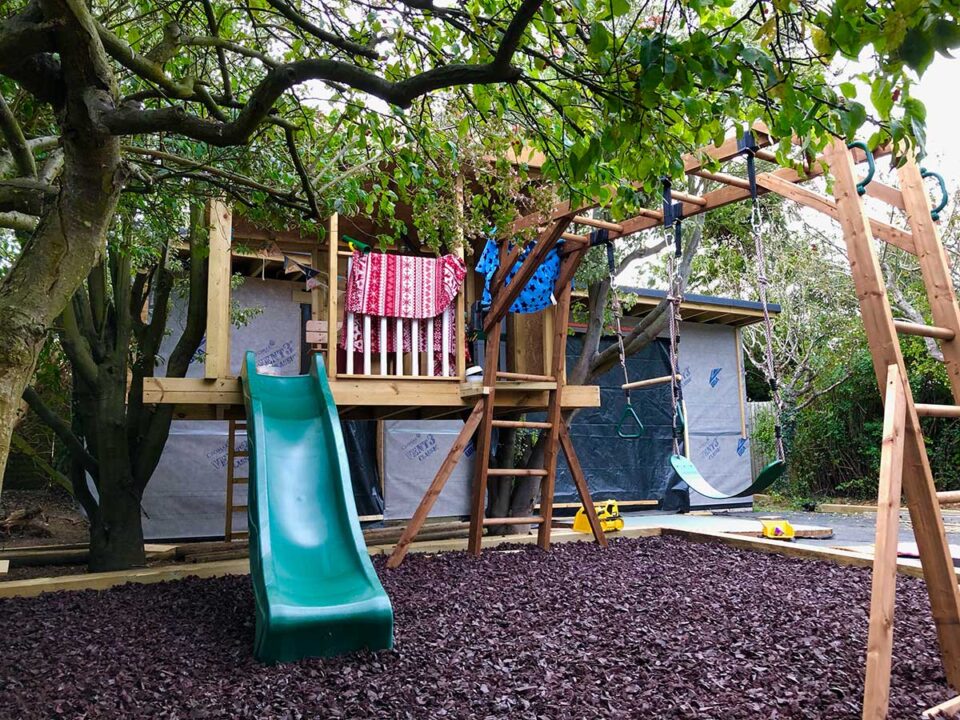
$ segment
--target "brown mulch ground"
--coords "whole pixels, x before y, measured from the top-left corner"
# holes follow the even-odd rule
[[[561,544],[546,555],[529,546],[503,552],[487,551],[478,561],[461,553],[410,556],[397,572],[376,564],[396,611],[396,651],[267,667],[252,660],[253,608],[248,577],[184,581],[0,601],[0,716],[7,718],[554,718],[859,718],[870,584],[870,571],[665,538],[617,539],[606,552],[588,543]],[[938,660],[935,634],[922,581],[900,577],[890,717],[909,718],[950,696]]]

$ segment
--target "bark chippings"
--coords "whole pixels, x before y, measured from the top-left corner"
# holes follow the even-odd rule
[[[5,717],[358,718],[724,718],[859,718],[870,585],[869,571],[666,538],[614,541],[605,552],[591,543],[563,544],[546,554],[529,545],[507,552],[487,551],[477,560],[458,552],[435,556],[412,555],[400,569],[386,572],[381,557],[375,561],[396,611],[396,651],[267,667],[252,660],[253,604],[248,577],[195,580],[0,601],[0,632],[6,640],[0,659],[0,707]],[[938,659],[935,633],[922,581],[899,579],[890,718],[912,718],[950,695]]]

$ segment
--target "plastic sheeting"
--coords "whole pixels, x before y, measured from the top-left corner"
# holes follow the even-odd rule
[[[160,462],[143,496],[144,532],[147,539],[218,537],[224,533],[228,423],[220,421],[174,421]],[[259,365],[271,367],[273,372],[285,375],[299,374],[301,365],[301,309],[292,292],[303,288],[301,283],[250,278],[232,292],[233,300],[242,307],[262,309],[244,327],[231,327],[231,370],[238,375],[245,350],[256,349]],[[383,508],[377,465],[375,423],[351,421],[343,424],[358,512],[362,515],[382,514]],[[180,334],[184,320],[184,299],[175,295],[169,323],[172,331],[163,341],[160,355],[165,357],[172,349]],[[202,347],[188,373],[188,377],[202,377]],[[248,457],[235,458],[236,477],[246,477]],[[234,504],[245,505],[246,485],[237,485],[234,490]],[[234,530],[246,529],[246,514],[238,511],[233,518]],[[238,449],[245,449],[246,443],[243,433],[239,433]]]
[[[385,478],[385,520],[406,519],[411,517],[463,426],[463,421],[384,421],[384,458],[383,467]],[[473,477],[475,446],[470,442],[431,510],[430,517],[445,517],[470,515],[470,492]]]
[[[599,379],[601,407],[579,411],[571,426],[571,435],[594,499],[659,500],[664,510],[686,510],[688,491],[671,470],[668,457],[673,453],[670,384],[630,392],[633,405],[645,428],[640,439],[621,439],[615,430],[625,407],[622,370],[618,364]],[[691,457],[705,478],[716,488],[727,491],[748,486],[751,480],[748,442],[740,436],[740,415],[736,334],[733,327],[684,323],[681,330],[680,365],[690,431]],[[668,340],[661,338],[626,360],[630,381],[669,375]],[[562,454],[558,468],[556,495],[557,502],[580,501]],[[690,506],[732,506],[751,502],[749,497],[719,502],[689,491]],[[575,336],[568,339],[568,358],[579,356],[581,341]],[[613,339],[604,339],[602,348],[614,343]]]

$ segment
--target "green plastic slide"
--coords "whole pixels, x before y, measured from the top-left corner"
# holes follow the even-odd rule
[[[256,609],[255,657],[262,662],[285,662],[311,656],[330,656],[362,649],[390,649],[393,644],[393,610],[367,554],[356,510],[341,427],[320,354],[316,356],[310,375],[284,377],[257,374],[255,352],[246,352],[243,376],[250,464],[248,507],[250,538],[250,561]]]

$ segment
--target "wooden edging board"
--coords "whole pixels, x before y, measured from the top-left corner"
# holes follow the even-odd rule
[[[877,505],[833,504],[825,503],[817,505],[816,513],[823,513],[846,514],[875,514],[877,511]],[[956,514],[960,514],[960,509],[941,508],[941,513],[945,515]],[[904,504],[901,509],[905,511],[909,508]]]
[[[104,589],[126,583],[148,584],[191,577],[215,577],[227,575],[242,575],[250,572],[247,558],[195,564],[25,580],[0,582],[0,598],[37,596],[42,593],[67,590]],[[654,527],[628,529],[608,536],[612,538],[631,537],[673,536],[696,542],[715,542],[742,549],[807,559],[820,560],[848,566],[871,568],[874,562],[871,555],[804,544],[741,536],[730,533]],[[452,539],[413,543],[409,552],[430,553],[466,550],[466,539]],[[504,544],[536,544],[536,535],[494,537],[485,539],[485,547],[489,548]],[[552,542],[593,541],[591,534],[555,529]],[[924,577],[918,561],[906,559],[897,561],[897,573],[920,578]],[[369,546],[368,551],[371,555],[390,554],[394,545]]]

